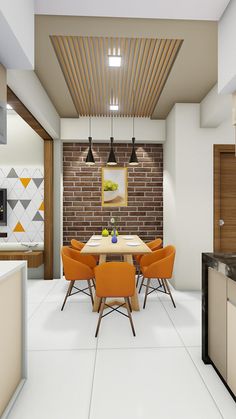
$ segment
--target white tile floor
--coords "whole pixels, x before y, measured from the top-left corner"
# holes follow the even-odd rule
[[[46,281],[33,280],[28,282],[29,303],[28,307],[29,327],[29,377],[8,419],[180,419],[236,419],[236,405],[211,366],[205,366],[201,360],[200,335],[201,303],[200,292],[173,292],[177,305],[176,310],[165,295],[151,295],[145,310],[133,313],[133,317],[137,336],[133,338],[128,320],[123,316],[115,313],[103,319],[98,340],[94,338],[98,314],[91,312],[91,306],[87,297],[78,295],[71,298],[61,313],[60,308],[66,289],[67,284],[64,280]]]

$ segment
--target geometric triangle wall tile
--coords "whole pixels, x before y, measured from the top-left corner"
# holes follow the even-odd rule
[[[44,211],[44,203],[43,200],[39,208],[40,211]]]
[[[21,223],[19,222],[18,222],[15,227],[13,231],[16,232],[25,232],[25,231]]]
[[[12,209],[12,211],[15,207],[18,201],[19,200],[9,199],[7,201],[10,206]]]
[[[33,221],[43,221],[43,218],[39,212],[37,211],[33,219]]]
[[[18,178],[18,176],[15,170],[14,169],[13,167],[8,174],[7,177],[8,178]]]
[[[32,200],[26,199],[22,199],[24,200],[20,200],[20,202],[24,208],[25,209],[28,207],[31,201]]]
[[[32,178],[20,178],[20,180],[22,184],[25,188],[27,187],[31,179]]]
[[[32,179],[35,184],[38,189],[39,187],[43,181],[43,178],[34,178]]]

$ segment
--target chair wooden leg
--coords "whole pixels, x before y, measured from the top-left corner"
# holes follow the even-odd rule
[[[61,308],[61,311],[63,311],[64,307],[68,297],[70,296],[73,286],[75,281],[70,281],[67,292],[65,298],[63,302],[63,304]]]
[[[94,289],[96,289],[96,285],[94,279],[92,279],[92,281]]]
[[[129,304],[130,306],[129,298],[125,297],[124,299],[125,299],[126,306],[130,322],[132,330],[134,336],[136,336],[133,322],[130,309]]]
[[[163,285],[164,292],[168,294],[167,288],[165,283],[164,279],[161,279],[162,287]]]
[[[101,305],[100,310],[99,318],[96,331],[95,336],[96,338],[98,335],[98,334],[100,326],[103,313],[105,305],[106,299],[107,298],[102,298],[101,301],[102,301]]]
[[[167,280],[165,278],[164,282],[168,291],[168,295],[169,294],[172,301],[174,307],[176,308],[176,306],[171,292],[170,289],[169,285]]]
[[[147,281],[145,295],[143,307],[144,310],[146,306],[147,297],[148,293],[148,291],[150,284],[151,279],[147,279]]]
[[[89,289],[90,296],[92,304],[93,307],[94,301],[92,291],[91,280],[87,280],[88,285]]]
[[[140,294],[142,287],[144,283],[144,278],[143,276],[140,287],[138,293],[139,291],[139,295]]]

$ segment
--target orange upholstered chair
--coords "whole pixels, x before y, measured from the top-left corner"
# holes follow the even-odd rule
[[[91,297],[92,306],[93,304],[93,299],[92,288],[95,283],[91,284],[91,279],[93,282],[94,274],[94,269],[96,265],[94,258],[89,255],[82,255],[80,252],[69,247],[64,246],[61,251],[62,258],[65,277],[65,279],[69,281],[69,286],[61,310],[64,308],[67,298],[72,295],[82,292]],[[79,281],[80,280],[87,280],[88,285],[89,286],[83,289],[80,289],[74,285],[75,281]],[[71,293],[74,287],[78,291]],[[89,293],[85,292],[89,289]]]
[[[176,251],[174,246],[170,245],[149,254],[147,254],[142,257],[140,261],[140,265],[143,278],[141,286],[145,286],[146,288],[145,296],[144,301],[143,308],[145,308],[148,295],[154,291],[158,290],[165,293],[169,295],[175,308],[176,306],[173,297],[171,293],[167,279],[171,279],[173,271],[175,256]],[[151,279],[157,279],[159,285],[155,288],[150,286]],[[148,280],[146,284],[144,283],[145,279]],[[148,290],[151,289],[151,291]]]
[[[162,239],[158,238],[154,240],[147,243],[145,244],[153,251],[155,251],[161,248],[162,246]],[[136,284],[136,288],[138,286],[140,275],[140,261],[143,256],[144,255],[138,255],[136,256],[135,257],[136,261],[139,266],[138,271],[138,275]]]
[[[103,315],[103,313],[105,306],[112,308],[110,312],[117,311],[129,318],[133,334],[135,337],[135,331],[133,323],[131,314],[132,310],[129,298],[133,296],[135,292],[135,267],[127,262],[107,262],[98,266],[94,269],[95,273],[96,285],[96,295],[101,298],[100,303],[99,310],[99,318],[97,327],[95,337],[97,337],[99,330],[102,317],[108,314]],[[126,303],[119,305],[116,309],[106,304],[106,297],[123,297]],[[124,304],[127,309],[128,315],[124,314],[123,312],[119,311],[119,307],[123,306]]]
[[[71,245],[74,250],[76,250],[81,251],[82,249],[85,245],[84,243],[75,239],[72,239],[71,241]],[[98,258],[98,257],[93,255],[90,256],[93,257],[95,260],[97,264]]]

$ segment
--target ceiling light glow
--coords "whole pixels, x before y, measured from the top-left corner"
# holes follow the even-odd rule
[[[12,110],[13,109],[11,105],[9,104],[7,104],[7,110]]]
[[[110,55],[108,56],[109,62],[109,67],[120,67],[121,65],[121,56],[117,55]]]
[[[116,111],[120,108],[119,107],[118,105],[111,104],[110,106],[110,110],[115,111]]]

